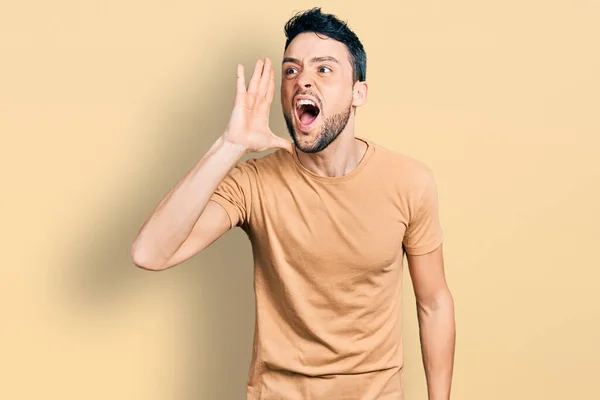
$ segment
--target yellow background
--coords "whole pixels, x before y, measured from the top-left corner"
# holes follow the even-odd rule
[[[224,131],[233,100],[236,62],[251,68],[256,57],[271,57],[280,64],[284,45],[283,26],[293,12],[311,7],[315,3],[267,1],[225,2],[129,0],[91,1],[62,0],[50,2],[7,2],[0,7],[0,156],[2,180],[0,394],[1,399],[218,399],[243,399],[251,348],[254,318],[251,247],[242,230],[233,230],[193,259],[171,270],[154,274],[132,266],[128,250],[143,221],[162,197]],[[347,19],[365,45],[368,58],[369,101],[358,113],[357,134],[420,159],[432,167],[438,183],[448,279],[456,302],[457,340],[453,400],[599,399],[600,321],[598,241],[600,237],[600,23],[600,4],[596,1],[448,1],[390,2],[323,1],[323,10]],[[406,400],[426,400],[413,295],[407,279],[405,299]],[[288,139],[277,95],[271,118],[273,131]]]

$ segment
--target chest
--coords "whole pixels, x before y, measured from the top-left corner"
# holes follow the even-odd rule
[[[318,276],[326,270],[330,278],[362,275],[371,272],[385,272],[401,254],[403,239],[407,224],[407,219],[398,205],[397,196],[393,193],[385,190],[353,188],[347,188],[342,191],[337,188],[304,188],[304,190],[283,190],[261,200],[260,211],[261,230],[265,233],[261,240],[267,241],[272,251],[280,251],[289,263],[298,263],[309,272],[313,272]]]

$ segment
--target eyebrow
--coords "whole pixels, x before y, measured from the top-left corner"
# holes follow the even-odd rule
[[[315,57],[310,60],[310,62],[314,63],[325,62],[330,61],[328,62],[333,62],[339,64],[339,62],[336,58],[329,56],[323,56],[321,57]],[[289,62],[298,64],[302,64],[300,60],[296,59],[297,58],[286,57],[285,59],[284,57],[282,64],[284,64],[287,62]]]

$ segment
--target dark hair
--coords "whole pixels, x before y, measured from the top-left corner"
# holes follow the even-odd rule
[[[322,13],[320,6],[306,11],[297,13],[286,24],[284,29],[287,39],[285,45],[284,52],[296,36],[305,32],[312,32],[323,35],[343,43],[347,48],[350,55],[350,62],[353,68],[353,76],[354,82],[359,81],[365,81],[366,77],[366,54],[362,44],[354,32],[348,27],[347,22],[339,20],[335,15]]]

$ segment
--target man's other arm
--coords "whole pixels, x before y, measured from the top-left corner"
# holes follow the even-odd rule
[[[433,251],[422,255],[413,255],[407,254],[407,260],[416,298],[420,337],[423,360],[426,376],[429,400],[450,400],[450,395],[453,370],[455,345],[455,329],[454,306],[453,298],[448,287],[444,271],[443,246],[441,245]]]

